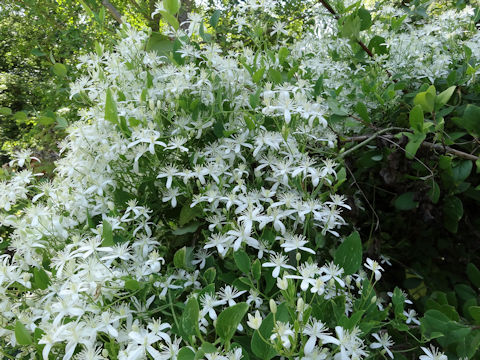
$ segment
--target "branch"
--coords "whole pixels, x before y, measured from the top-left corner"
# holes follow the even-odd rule
[[[115,20],[120,24],[122,24],[123,23],[121,14],[120,13],[110,2],[109,0],[102,0],[102,4],[110,13]]]
[[[444,146],[441,144],[435,144],[430,142],[424,141],[420,146],[444,153],[448,153],[464,159],[476,161],[479,160],[479,157],[459,150],[454,149],[448,146]],[[354,151],[363,146],[369,142],[392,129],[399,130],[399,128],[388,128],[371,135],[358,136],[346,138],[341,141],[346,142],[361,142],[361,143],[351,148],[338,156],[342,158]],[[391,134],[381,136],[387,138],[394,138],[395,135]],[[405,129],[401,129],[401,130],[405,131]]]
[[[361,141],[361,142],[338,156],[337,159],[343,158],[349,154],[353,152],[367,144],[379,136],[390,131],[394,130],[398,130],[405,131],[405,129],[396,127],[390,127],[381,130],[371,135],[363,136],[359,136],[352,138],[347,138],[342,142],[348,142]]]

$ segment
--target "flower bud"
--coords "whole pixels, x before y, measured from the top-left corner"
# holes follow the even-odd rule
[[[304,311],[305,307],[305,303],[303,299],[303,298],[299,297],[301,298],[298,298],[297,303],[297,312],[302,313]]]
[[[376,303],[377,299],[376,295],[375,297],[374,295],[371,300],[372,305],[374,303]]]
[[[277,306],[274,300],[272,299],[271,298],[269,304],[271,312],[274,314],[276,314],[277,310]]]
[[[298,263],[301,259],[301,255],[302,254],[298,253],[296,255],[296,260]]]
[[[288,279],[284,278],[277,277],[277,287],[281,290],[287,290],[288,286]]]

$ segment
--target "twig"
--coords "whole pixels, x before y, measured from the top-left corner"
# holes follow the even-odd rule
[[[403,128],[394,127],[390,127],[381,130],[371,135],[369,135],[365,137],[347,138],[346,141],[345,140],[342,142],[361,141],[363,141],[362,142],[354,146],[338,156],[337,159],[343,158],[349,154],[353,152],[367,144],[379,136],[390,131],[397,130],[405,131],[405,129]]]
[[[115,20],[120,24],[122,24],[123,23],[121,14],[120,13],[108,0],[102,0],[102,4],[110,13]]]
[[[420,146],[444,153],[449,153],[461,158],[475,161],[479,159],[477,156],[458,150],[452,148],[448,146],[444,146],[441,144],[435,144],[430,142],[424,141]],[[358,144],[341,155],[343,158],[347,152],[350,153],[356,150],[360,147],[383,134],[378,132],[371,135],[367,135],[344,138],[341,142],[356,142],[361,141],[362,143]],[[396,137],[392,134],[388,134],[381,137],[386,139]],[[402,131],[406,131],[405,129],[401,129]]]

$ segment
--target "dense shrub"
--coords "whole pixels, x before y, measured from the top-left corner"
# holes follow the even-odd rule
[[[462,100],[462,91],[475,92],[478,55],[475,12],[471,6],[438,8],[415,5],[380,3],[374,8],[358,3],[297,2],[249,1],[208,8],[190,15],[183,29],[176,18],[180,3],[170,0],[158,4],[158,12],[171,27],[163,34],[123,25],[113,51],[97,45],[96,52],[78,60],[87,75],[72,84],[70,97],[80,97],[92,105],[80,111],[80,120],[69,126],[54,179],[42,179],[34,169],[37,162],[28,151],[19,153],[10,163],[9,180],[0,183],[0,223],[9,229],[2,244],[6,249],[0,270],[0,352],[5,357],[57,359],[231,359],[254,358],[323,359],[406,358],[437,359],[474,357],[480,340],[476,299],[480,271],[471,263],[467,269],[472,286],[462,283],[455,287],[457,294],[436,292],[425,304],[425,314],[418,313],[390,270],[390,259],[397,256],[388,234],[381,234],[388,245],[380,247],[376,238],[359,235],[376,224],[365,217],[371,203],[357,180],[377,171],[386,183],[398,171],[413,168],[415,184],[431,189],[428,198],[434,204],[442,201],[446,231],[458,231],[462,189],[474,165],[464,163],[477,149],[471,147],[478,134],[476,98]],[[421,193],[406,185],[393,204],[399,212],[419,208]],[[427,171],[432,165],[419,159],[426,150],[443,152],[441,170]],[[387,229],[403,230],[387,222]],[[381,282],[384,271],[391,282]],[[289,22],[288,8],[296,15]],[[374,188],[380,180],[368,179]]]

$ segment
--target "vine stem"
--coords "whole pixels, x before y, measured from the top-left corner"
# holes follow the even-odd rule
[[[338,156],[336,160],[342,159],[343,158],[361,148],[379,136],[385,133],[396,130],[406,131],[407,129],[396,127],[389,127],[378,131],[371,135],[367,135],[366,139],[358,136],[356,141],[361,141],[360,143],[356,145],[339,155]],[[355,139],[353,138],[347,138],[346,141],[349,142],[355,141]]]
[[[430,142],[424,141],[420,146],[444,153],[448,153],[464,159],[476,161],[480,159],[478,156],[455,149],[448,146],[444,146],[441,144],[435,144]],[[342,142],[356,142],[361,141],[361,143],[350,149],[339,156],[340,157],[344,157],[346,153],[350,153],[356,150],[360,147],[364,145],[379,136],[382,135],[380,131],[371,135],[366,135],[353,137],[349,137],[342,140]],[[396,135],[390,134],[381,136],[387,138],[392,138]],[[394,128],[388,128],[391,129],[395,129],[405,131],[408,129]]]

